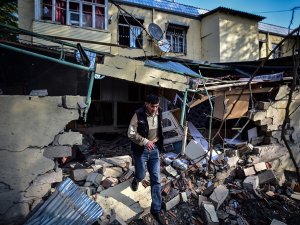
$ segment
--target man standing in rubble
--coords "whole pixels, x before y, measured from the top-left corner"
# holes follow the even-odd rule
[[[160,224],[164,224],[163,219],[161,216],[161,201],[162,203],[161,195],[160,172],[160,153],[163,149],[162,123],[161,122],[161,112],[159,108],[159,98],[155,95],[151,94],[146,97],[145,105],[137,110],[131,120],[128,130],[128,136],[131,141],[131,148],[133,153],[133,157],[135,165],[135,176],[132,182],[131,187],[133,191],[138,191],[139,182],[144,179],[146,172],[146,165],[150,176],[151,194],[152,200],[150,212],[153,216]]]

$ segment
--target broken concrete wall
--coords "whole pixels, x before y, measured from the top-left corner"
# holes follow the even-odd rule
[[[77,120],[79,117],[78,109],[74,107],[64,108],[62,102],[62,97],[44,97],[14,96],[2,95],[0,98],[1,107],[0,108],[0,163],[1,167],[0,178],[0,215],[1,219],[0,224],[21,224],[24,218],[42,199],[51,189],[51,184],[62,180],[62,173],[61,169],[55,167],[55,161],[51,158],[46,158],[44,153],[49,145],[53,143],[56,136],[59,144],[68,144],[68,138],[71,133],[68,133],[60,137],[58,134],[64,131],[66,124],[73,120]],[[67,102],[70,103],[83,98],[78,96],[67,96]],[[78,134],[74,131],[76,140],[78,139]],[[65,104],[66,107],[72,104]]]
[[[294,171],[295,169],[287,149],[284,144],[281,137],[282,126],[285,116],[285,112],[288,100],[288,95],[290,90],[288,86],[281,86],[276,96],[274,101],[270,101],[258,102],[256,109],[248,112],[248,116],[257,126],[261,127],[261,131],[264,136],[264,142],[265,146],[257,146],[258,158],[254,159],[255,162],[268,161],[272,164],[273,169],[279,172],[285,170],[290,170]],[[299,107],[300,103],[300,93],[298,88],[294,93],[290,107],[290,121],[287,125],[285,135],[292,150],[298,166],[300,165],[300,154],[298,154],[300,145],[300,111]],[[266,148],[270,150],[265,151]]]

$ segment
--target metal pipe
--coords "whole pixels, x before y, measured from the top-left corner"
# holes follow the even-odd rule
[[[91,102],[91,97],[93,86],[94,81],[95,73],[93,70],[91,73],[90,71],[90,80],[89,84],[88,93],[86,99],[86,105],[87,105],[85,109],[84,120],[86,122],[88,112]]]
[[[185,118],[186,105],[187,97],[188,90],[187,88],[184,94],[184,97],[182,105],[181,116],[180,120],[180,124],[183,128],[184,117]]]
[[[185,155],[186,146],[187,138],[188,127],[188,123],[186,120],[184,128],[184,135],[182,143],[181,154],[182,156]]]
[[[83,66],[76,64],[71,63],[66,61],[64,61],[54,58],[43,55],[36,53],[31,52],[23,49],[21,49],[11,46],[0,43],[0,47],[10,50],[20,53],[26,54],[31,56],[47,60],[57,63],[59,63],[63,65],[69,66],[78,69],[88,71],[92,71],[94,70],[88,67]]]

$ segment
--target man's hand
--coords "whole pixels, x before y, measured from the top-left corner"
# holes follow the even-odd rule
[[[151,141],[148,141],[146,145],[145,145],[148,151],[150,151],[154,149],[155,147],[155,143]]]

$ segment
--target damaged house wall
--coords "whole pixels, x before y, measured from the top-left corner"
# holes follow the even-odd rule
[[[70,138],[62,137],[60,142],[56,143],[56,147],[58,151],[53,150],[54,141],[55,137],[64,132],[65,127],[70,121],[79,119],[77,106],[77,102],[82,100],[82,97],[66,96],[62,102],[63,97],[39,97],[0,95],[0,101],[1,105],[6,107],[0,107],[0,140],[0,161],[1,166],[0,179],[0,215],[1,219],[0,224],[7,224],[9,223],[20,224],[24,218],[42,199],[51,189],[51,183],[62,181],[62,173],[61,169],[56,168],[53,158],[59,153],[61,158],[64,154],[68,157],[71,153],[71,147],[73,140],[80,140],[77,144],[81,144],[79,134],[75,132],[65,133]]]
[[[274,101],[258,102],[256,109],[248,112],[248,117],[261,129],[261,133],[264,137],[263,144],[254,147],[254,152],[259,154],[257,156],[252,158],[253,163],[266,162],[270,162],[274,171],[282,174],[284,170],[295,171],[295,168],[290,157],[289,153],[282,140],[281,135],[283,121],[285,117],[285,112],[287,104],[289,91],[289,87],[284,85],[280,87]],[[300,130],[299,126],[300,116],[299,108],[300,98],[299,88],[293,95],[293,99],[290,108],[290,122],[285,134],[289,143],[298,166],[300,165],[300,155],[298,155],[300,143]]]

